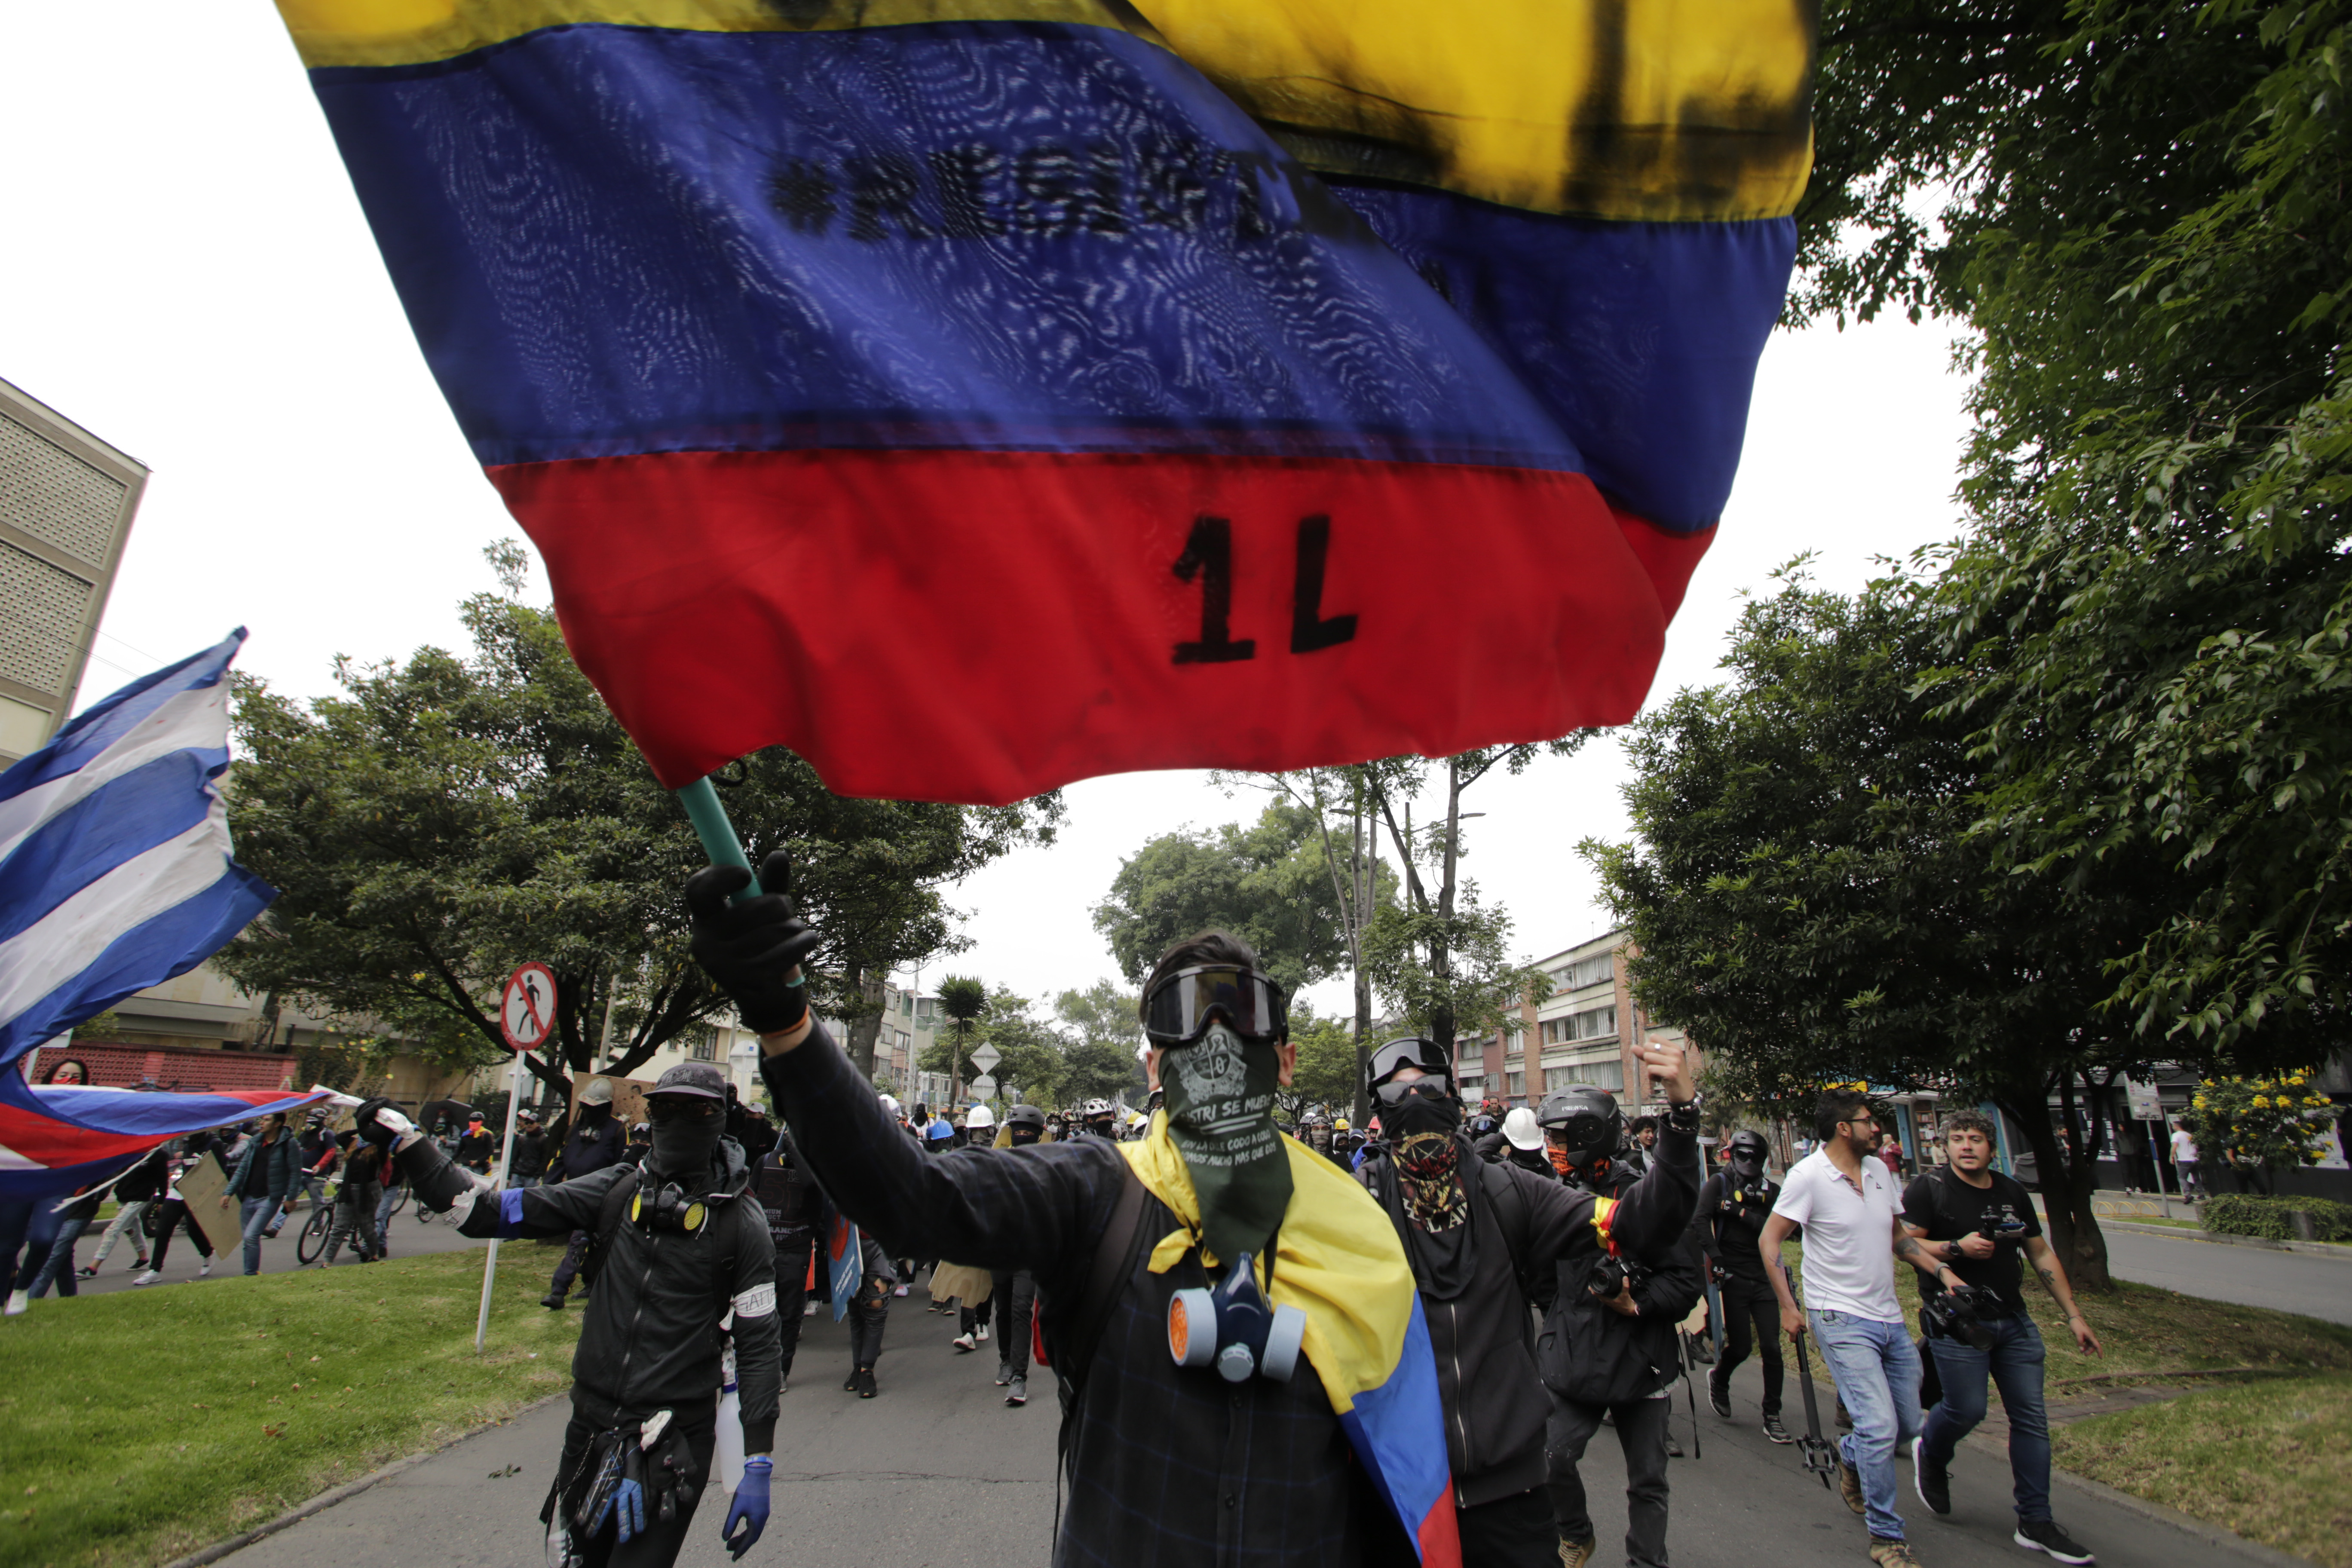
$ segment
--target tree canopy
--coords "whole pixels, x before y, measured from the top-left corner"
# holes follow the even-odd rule
[[[241,754],[226,794],[241,858],[281,890],[278,901],[219,956],[221,967],[246,987],[342,1013],[377,1016],[435,1039],[505,1055],[494,1009],[505,975],[525,960],[549,963],[560,987],[551,1052],[526,1058],[549,1088],[568,1100],[567,1069],[627,1072],[726,1005],[689,959],[680,888],[703,858],[681,815],[571,659],[551,614],[520,602],[520,552],[492,550],[509,590],[465,601],[470,656],[426,647],[403,663],[337,664],[338,694],[302,704],[241,679],[235,721]],[[825,942],[815,956],[817,1001],[835,1016],[865,1005],[863,975],[950,948],[955,941],[940,889],[1016,845],[1050,835],[1061,809],[1055,796],[1000,810],[848,799],[833,795],[799,757],[777,748],[743,760],[722,783],[753,861],[779,847],[793,854],[796,896]]]

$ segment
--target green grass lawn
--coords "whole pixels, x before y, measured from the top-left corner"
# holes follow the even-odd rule
[[[482,1258],[476,1250],[274,1276],[211,1280],[66,1300],[46,1299],[0,1330],[0,1565],[31,1568],[160,1563],[267,1520],[312,1495],[567,1388],[579,1314],[541,1309],[545,1270],[536,1249],[504,1247],[485,1354],[473,1352]]]
[[[2161,1404],[2053,1426],[2053,1464],[2332,1568],[2352,1568],[2352,1327],[2117,1281],[2111,1292],[2078,1292],[2077,1300],[2105,1351],[2095,1360],[2077,1351],[2061,1311],[2037,1282],[2024,1298],[2048,1349],[2046,1392],[2052,1403],[2087,1397],[2132,1383],[2164,1386],[2168,1373],[2253,1369],[2242,1376],[2168,1380],[2193,1392]],[[1916,1326],[1918,1275],[1901,1265],[1896,1269],[1898,1297]],[[1827,1385],[1829,1376],[1815,1357],[1816,1381]]]

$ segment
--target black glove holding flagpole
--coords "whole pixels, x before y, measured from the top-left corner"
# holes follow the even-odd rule
[[[763,858],[758,880],[764,892],[730,902],[730,897],[751,884],[751,873],[739,866],[715,865],[696,873],[686,885],[685,897],[693,923],[691,952],[704,971],[733,1001],[743,1026],[763,1036],[794,1028],[809,1011],[800,966],[820,942],[819,934],[797,919],[790,893],[791,866],[788,854],[778,850]]]

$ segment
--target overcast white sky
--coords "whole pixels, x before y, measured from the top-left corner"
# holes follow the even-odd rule
[[[0,374],[154,469],[83,688],[84,700],[248,625],[242,667],[298,696],[328,690],[333,657],[401,658],[424,642],[462,647],[456,601],[492,584],[480,547],[516,530],[474,464],[415,346],[308,86],[271,6],[134,1],[110,6],[29,7],[12,15],[0,63],[0,143],[12,147],[9,230],[0,260]],[[1816,582],[1848,588],[1870,575],[1873,556],[1903,554],[1955,531],[1954,471],[1965,425],[1946,331],[1895,323],[1777,337],[1764,356],[1743,468],[1721,531],[1675,624],[1655,692],[1710,681],[1742,595],[1794,552],[1814,551]],[[1002,861],[954,894],[977,945],[951,965],[1040,997],[1114,972],[1088,916],[1126,854],[1170,827],[1230,821],[1257,808],[1213,791],[1201,774],[1157,773],[1095,780],[1074,787],[1061,844]],[[1524,955],[1548,955],[1602,929],[1577,841],[1624,834],[1622,753],[1604,740],[1574,758],[1477,785],[1466,870],[1514,914]],[[1327,1009],[1345,1005],[1337,982],[1317,994]]]

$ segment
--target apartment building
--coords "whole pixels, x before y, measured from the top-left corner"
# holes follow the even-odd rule
[[[1632,995],[1625,961],[1634,951],[1622,930],[1612,930],[1540,961],[1537,966],[1548,977],[1547,994],[1522,1002],[1518,1030],[1456,1042],[1465,1099],[1496,1098],[1508,1105],[1537,1104],[1544,1095],[1581,1082],[1603,1089],[1632,1106],[1646,1089],[1632,1052],[1643,1040],[1681,1043],[1681,1030],[1654,1024]]]

